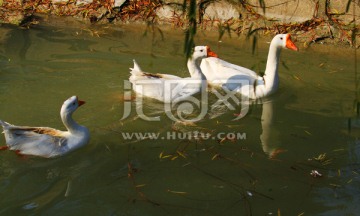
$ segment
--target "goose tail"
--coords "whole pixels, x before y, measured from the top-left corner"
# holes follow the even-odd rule
[[[12,125],[4,121],[0,120],[0,124],[3,128],[5,130],[12,126]]]
[[[133,68],[130,68],[131,71],[129,72],[133,75],[137,75],[142,74],[142,71],[140,67],[134,58],[133,61],[134,65]]]

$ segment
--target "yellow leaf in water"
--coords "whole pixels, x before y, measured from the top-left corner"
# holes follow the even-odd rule
[[[71,181],[68,181],[67,187],[66,191],[64,195],[66,197],[68,197],[71,190],[71,184],[72,186]]]
[[[214,160],[219,157],[219,154],[215,154],[212,158],[212,160]]]
[[[225,137],[223,138],[218,142],[221,144],[228,139]]]
[[[298,215],[299,216],[303,216],[304,214],[304,212],[303,212]]]
[[[181,166],[183,167],[187,166],[191,164],[191,162],[187,163]]]
[[[322,63],[318,65],[320,66],[318,67],[323,67],[325,64],[326,63]]]
[[[162,151],[159,156],[160,159],[163,158],[163,151]]]
[[[305,130],[303,131],[309,135],[312,135],[309,131]]]
[[[147,184],[141,184],[139,185],[134,186],[137,188],[143,187]]]
[[[182,153],[179,151],[177,151],[178,154],[184,158],[186,158],[186,156]]]
[[[338,176],[341,176],[341,171],[342,170],[338,169]]]
[[[178,158],[178,156],[175,156],[170,159],[173,160],[174,160]]]
[[[301,80],[298,76],[294,75],[293,74],[293,78],[295,78],[297,80],[301,81]]]
[[[166,155],[161,158],[163,159],[168,158],[174,156],[172,155]]]
[[[162,159],[168,158],[174,156],[172,155],[167,155],[161,154],[160,153],[159,158]],[[160,158],[160,156],[161,156],[161,157]]]
[[[187,192],[176,191],[168,190],[166,191],[171,193],[183,195],[187,194]]]
[[[347,182],[348,184],[352,182],[352,179],[351,179]]]
[[[332,151],[344,151],[344,149],[335,149]]]
[[[319,155],[317,156],[319,157],[314,157],[315,160],[321,162],[325,161],[326,159],[326,153],[324,153]]]
[[[281,213],[279,208],[277,214],[279,216],[281,216]]]

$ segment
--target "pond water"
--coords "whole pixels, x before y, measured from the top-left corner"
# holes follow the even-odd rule
[[[61,158],[47,159],[32,157],[20,157],[9,151],[0,151],[0,215],[40,214],[63,215],[89,214],[94,215],[314,215],[356,215],[360,210],[360,119],[357,114],[358,100],[357,79],[354,50],[317,44],[305,49],[302,44],[296,43],[301,52],[282,50],[280,69],[280,88],[276,94],[251,105],[245,117],[232,121],[239,111],[220,106],[195,123],[182,123],[171,120],[163,111],[165,105],[154,100],[144,99],[142,110],[149,116],[159,116],[161,121],[146,121],[137,115],[135,101],[124,100],[124,91],[129,93],[126,82],[133,59],[137,60],[144,71],[175,74],[183,77],[188,76],[183,50],[184,33],[179,30],[140,26],[89,25],[68,23],[65,19],[51,19],[30,29],[1,26],[0,65],[0,119],[16,125],[44,126],[65,129],[58,115],[63,101],[74,94],[87,103],[74,114],[76,121],[90,129],[91,139],[88,145]],[[253,55],[251,41],[234,35],[230,37],[226,35],[219,42],[217,33],[199,31],[196,38],[196,44],[209,45],[222,59],[262,72],[265,67],[269,38],[261,38]],[[159,138],[126,139],[133,132],[159,134]],[[212,134],[212,138],[183,137],[186,132],[196,136],[195,132]],[[127,104],[133,111],[123,119]],[[310,174],[312,170],[318,171],[323,177],[314,177]],[[215,95],[211,94],[209,103],[216,101]],[[5,138],[0,136],[0,145],[5,145]],[[228,140],[223,138],[225,134],[231,135]]]

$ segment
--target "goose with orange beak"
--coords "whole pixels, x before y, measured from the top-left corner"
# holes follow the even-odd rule
[[[137,94],[139,96],[143,96],[155,99],[165,103],[174,103],[185,100],[189,97],[199,92],[204,85],[206,88],[206,78],[202,72],[200,66],[201,60],[208,57],[212,57],[217,58],[218,56],[207,46],[196,46],[192,55],[188,60],[187,63],[188,70],[190,74],[190,77],[180,77],[173,75],[168,74],[152,73],[143,72],[139,65],[138,65],[134,59],[134,66],[131,70],[131,74],[129,81],[132,83],[133,89]]]
[[[260,98],[270,95],[278,90],[279,84],[278,67],[281,49],[285,48],[291,50],[298,51],[298,49],[291,39],[290,34],[278,34],[271,40],[267,61],[265,72],[263,76],[260,76],[255,72],[251,70],[225,61],[218,58],[209,58],[203,59],[200,67],[208,82],[210,84],[214,86],[220,86],[240,93],[246,97],[253,99]]]
[[[0,120],[0,124],[3,128],[7,146],[0,147],[1,151],[7,149],[12,150],[21,155],[30,155],[51,158],[64,155],[65,154],[81,147],[88,143],[90,137],[89,130],[84,126],[78,124],[73,120],[72,115],[77,109],[86,102],[79,100],[76,96],[72,96],[63,103],[60,113],[62,121],[67,130],[68,131],[62,131],[47,127],[39,127],[17,126],[8,123]]]

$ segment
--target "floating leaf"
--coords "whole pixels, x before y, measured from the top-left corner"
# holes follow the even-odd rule
[[[168,192],[181,195],[186,195],[187,193],[188,192],[177,191],[173,191],[168,189],[167,192]]]
[[[293,78],[295,78],[297,80],[301,81],[301,80],[298,76],[294,75],[293,74]]]
[[[213,160],[217,159],[220,155],[221,154],[216,154],[212,157],[212,161]]]
[[[177,152],[178,154],[184,158],[186,158],[186,157],[182,152],[178,151]]]
[[[322,162],[326,161],[326,153],[325,153],[318,155],[319,156],[312,158],[315,160],[322,163]]]
[[[309,131],[305,130],[303,131],[309,135],[312,135]]]
[[[25,210],[31,210],[37,208],[39,205],[37,203],[31,202],[33,203],[29,203],[23,206],[22,208]]]
[[[166,156],[162,156],[162,159],[168,158],[174,156],[172,155],[164,155]]]
[[[223,138],[219,141],[220,144],[227,140],[227,138],[225,137]]]
[[[315,178],[318,177],[322,177],[322,174],[320,173],[316,170],[312,170],[310,174],[312,176]]]
[[[68,197],[70,193],[72,184],[71,185],[71,181],[68,181],[67,188],[64,195],[66,197]]]

